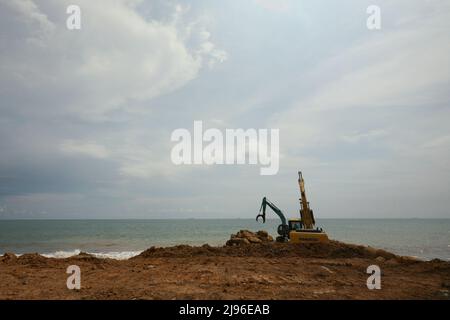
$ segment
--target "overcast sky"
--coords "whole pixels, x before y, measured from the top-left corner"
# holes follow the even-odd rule
[[[156,1],[120,0],[0,0],[0,218],[255,218],[262,197],[266,196],[290,216],[299,215],[297,171],[303,170],[311,205],[318,218],[413,217],[450,217],[450,2],[446,0],[384,0],[302,1],[298,0]],[[278,128],[280,132],[280,169],[277,175],[261,177],[258,165],[222,166],[175,166],[170,159],[172,131],[178,128],[193,129],[193,120],[202,120],[205,126],[219,128]],[[71,3],[81,7],[81,30],[70,31],[66,27],[66,8]],[[371,3],[381,7],[381,30],[368,30],[366,9]]]

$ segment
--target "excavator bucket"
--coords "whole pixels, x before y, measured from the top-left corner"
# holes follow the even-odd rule
[[[266,205],[265,207],[266,201],[266,197],[264,197],[262,201],[261,206],[259,212],[260,213],[256,216],[256,220],[257,222],[259,218],[261,218],[263,219],[263,223],[265,223],[266,219],[266,211],[265,213]]]

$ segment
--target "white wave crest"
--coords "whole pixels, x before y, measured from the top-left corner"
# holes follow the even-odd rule
[[[114,252],[86,252],[86,253],[98,258],[106,258],[118,260],[125,260],[133,257],[138,255],[143,251],[118,251]],[[72,251],[57,251],[55,252],[42,254],[42,256],[49,258],[66,258],[70,257],[75,256],[81,253],[81,250],[77,249]]]

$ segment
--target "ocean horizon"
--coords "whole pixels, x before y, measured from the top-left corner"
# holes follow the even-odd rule
[[[231,219],[183,218],[185,219],[40,219],[0,220],[0,255],[9,252],[20,255],[26,253],[38,253],[48,257],[64,258],[83,252],[87,252],[96,256],[117,259],[126,259],[134,256],[152,246],[195,245],[208,244],[214,246],[224,245],[231,235],[242,229],[247,229],[253,231],[266,230],[274,237],[280,220],[270,218],[263,224],[252,219],[235,218]],[[425,260],[438,259],[450,261],[450,219],[440,218],[423,219],[419,218],[386,218],[382,219],[368,218],[353,219],[347,218],[338,219],[317,219],[316,225],[323,228],[332,239],[344,242],[370,246],[392,252],[396,254],[417,257]]]

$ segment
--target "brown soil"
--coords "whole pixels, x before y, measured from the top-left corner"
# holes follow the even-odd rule
[[[19,257],[9,254],[0,257],[0,299],[449,299],[450,281],[450,263],[438,260],[424,262],[405,257],[400,257],[386,251],[332,241],[328,244],[316,244],[264,243],[235,246],[213,247],[206,245],[200,247],[180,246],[161,248],[152,247],[136,257],[123,261],[100,259],[84,254],[65,259],[46,258],[36,254],[27,254]],[[81,290],[69,290],[66,286],[66,268],[70,265],[78,265],[81,269]],[[369,290],[366,285],[368,266],[374,264],[381,268],[381,290]]]

